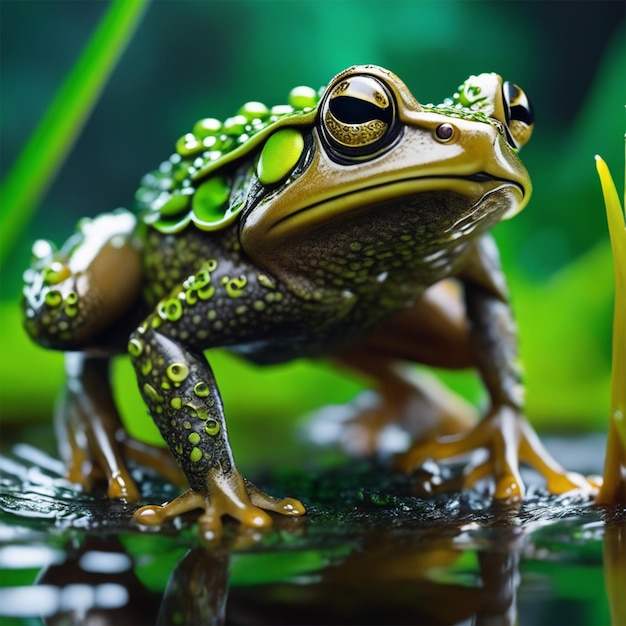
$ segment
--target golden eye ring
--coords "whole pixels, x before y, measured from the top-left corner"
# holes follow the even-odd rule
[[[389,87],[379,78],[363,74],[356,74],[342,79],[327,89],[320,108],[320,127],[331,157],[341,162],[357,162],[373,158],[381,154],[391,147],[398,136],[400,127],[395,99]]]

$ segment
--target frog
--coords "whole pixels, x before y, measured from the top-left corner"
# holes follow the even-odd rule
[[[232,518],[244,528],[268,528],[277,515],[298,518],[307,512],[299,499],[269,495],[241,475],[232,453],[219,386],[210,364],[210,349],[226,349],[260,366],[302,359],[329,359],[371,380],[388,410],[387,423],[397,419],[396,397],[419,398],[434,425],[445,412],[426,410],[429,395],[399,374],[398,363],[477,370],[489,398],[489,407],[474,425],[447,415],[445,435],[430,424],[391,465],[413,475],[428,460],[438,462],[484,447],[487,458],[467,464],[463,484],[470,489],[479,479],[492,477],[495,499],[521,501],[526,491],[519,464],[534,465],[554,493],[594,487],[586,477],[566,471],[548,454],[525,416],[515,321],[492,227],[518,214],[528,203],[533,186],[518,153],[531,137],[535,116],[524,90],[495,73],[473,74],[440,104],[421,104],[398,75],[377,65],[355,65],[339,73],[321,90],[300,86],[289,92],[288,103],[270,107],[251,100],[225,121],[205,117],[177,141],[173,154],[141,180],[133,209],[120,209],[80,221],[75,232],[60,249],[44,239],[34,243],[32,264],[24,274],[23,314],[26,331],[41,346],[66,352],[67,383],[57,416],[69,478],[90,489],[98,478],[105,478],[109,498],[140,502],[142,492],[127,467],[129,458],[154,467],[171,480],[189,488],[166,504],[144,504],[133,513],[138,524],[153,527],[197,509],[199,527],[206,537],[220,536],[225,518]],[[151,448],[123,432],[111,385],[111,360],[124,355],[130,358],[140,393],[168,448]]]

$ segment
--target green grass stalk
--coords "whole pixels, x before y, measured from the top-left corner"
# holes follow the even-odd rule
[[[83,52],[7,176],[0,189],[0,264],[4,263],[19,235],[33,215],[41,198],[66,158],[121,55],[132,37],[150,0],[113,0]]]

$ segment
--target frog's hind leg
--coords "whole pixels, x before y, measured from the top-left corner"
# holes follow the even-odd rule
[[[82,353],[67,353],[66,358],[67,384],[56,411],[56,426],[61,455],[71,481],[80,484],[87,490],[92,490],[95,483],[105,479],[108,498],[134,502],[140,499],[140,492],[126,465],[126,460],[130,458],[145,466],[151,467],[168,480],[182,487],[187,481],[168,449],[150,446],[128,436],[120,419],[111,391],[109,376],[109,359],[90,357]]]
[[[438,461],[470,456],[463,479],[464,485],[470,487],[479,480],[488,477],[492,479],[495,499],[521,502],[525,493],[525,485],[520,472],[520,464],[528,464],[545,478],[548,490],[556,494],[578,489],[590,493],[596,489],[596,480],[563,469],[544,447],[523,414],[523,387],[517,357],[517,332],[510,307],[495,245],[490,237],[484,237],[473,247],[464,273],[459,277],[463,280],[465,310],[468,321],[466,345],[471,348],[467,355],[469,364],[477,369],[489,398],[489,407],[482,419],[474,426],[459,435],[415,442],[407,453],[396,458],[397,467],[411,472],[428,459]],[[482,450],[482,459],[472,453]]]
[[[108,484],[107,493],[109,498],[131,502],[139,500],[140,492],[126,467],[120,443],[123,429],[113,399],[108,377],[109,359],[93,358],[79,352],[66,354],[67,385],[56,412],[56,424],[61,456],[68,470],[68,478],[90,491],[96,481],[104,478]]]
[[[308,428],[314,440],[320,441],[325,437],[334,437],[348,453],[359,456],[370,456],[376,453],[387,454],[405,449],[409,442],[462,432],[477,421],[477,413],[473,406],[449,390],[434,377],[407,364],[415,362],[444,367],[466,367],[471,365],[464,312],[460,304],[457,289],[451,284],[441,283],[429,289],[414,307],[400,314],[338,356],[338,364],[366,377],[373,385],[375,392],[366,392],[357,397],[350,405],[324,410],[314,417]]]
[[[34,341],[45,347],[60,350],[81,350],[97,348],[109,354],[124,347],[128,334],[133,327],[132,320],[127,330],[123,328],[136,308],[141,293],[142,275],[141,253],[134,239],[136,219],[130,212],[120,210],[112,213],[103,214],[91,220],[82,220],[76,233],[58,250],[49,242],[40,239],[33,245],[33,260],[30,268],[25,272],[22,304],[26,330]]]

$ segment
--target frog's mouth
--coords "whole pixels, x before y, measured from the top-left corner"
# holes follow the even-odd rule
[[[352,165],[338,164],[328,157],[321,142],[310,154],[310,159],[283,184],[261,198],[242,215],[241,232],[242,243],[246,249],[263,251],[306,235],[307,231],[329,224],[336,220],[370,211],[387,211],[401,205],[403,198],[409,199],[419,217],[419,195],[436,193],[441,197],[455,198],[455,209],[446,216],[448,224],[487,218],[485,212],[477,209],[482,199],[499,189],[502,203],[490,202],[486,205],[492,216],[491,222],[507,219],[523,209],[530,197],[530,185],[527,172],[514,154],[500,139],[495,129],[482,124],[479,133],[473,125],[461,130],[458,143],[434,147],[431,139],[433,130],[426,126],[406,131],[394,150],[378,158]],[[429,124],[435,128],[441,116],[436,116]]]
[[[375,207],[401,203],[402,198],[414,198],[420,194],[435,193],[460,196],[465,199],[464,208],[456,224],[469,223],[482,217],[481,205],[484,199],[496,192],[507,192],[502,194],[505,204],[498,217],[499,220],[508,219],[519,212],[525,205],[527,200],[524,187],[516,181],[500,178],[485,172],[478,172],[467,176],[437,176],[415,177],[383,182],[376,185],[354,189],[322,199],[316,202],[294,208],[279,216],[267,226],[266,233],[272,238],[278,238],[304,226],[310,228],[332,221],[334,217],[370,210]],[[270,210],[267,215],[274,212]]]

